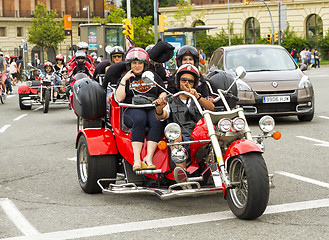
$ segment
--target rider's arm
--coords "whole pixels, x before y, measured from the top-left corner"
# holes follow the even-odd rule
[[[122,102],[125,99],[126,95],[126,84],[128,84],[127,81],[128,79],[129,81],[130,77],[135,77],[135,76],[132,72],[132,70],[128,71],[122,79],[121,79],[115,92],[115,96],[118,102]]]
[[[207,110],[213,111],[215,106],[214,105],[214,104],[207,99],[202,97],[200,94],[197,99],[198,99],[198,101],[203,108]]]

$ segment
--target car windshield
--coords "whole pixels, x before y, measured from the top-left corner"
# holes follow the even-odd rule
[[[225,62],[226,68],[231,71],[235,71],[236,67],[243,66],[247,72],[272,71],[278,71],[293,70],[297,68],[297,66],[287,52],[283,49],[261,47],[263,48],[250,48],[234,50],[226,52]]]

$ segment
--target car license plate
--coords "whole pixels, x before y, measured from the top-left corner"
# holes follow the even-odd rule
[[[263,103],[275,103],[286,102],[290,102],[290,96],[270,96],[268,97],[263,97]]]

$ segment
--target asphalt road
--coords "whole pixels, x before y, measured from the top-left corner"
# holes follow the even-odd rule
[[[253,221],[245,221],[235,218],[221,194],[190,198],[186,197],[163,201],[154,196],[142,195],[114,195],[102,194],[88,195],[81,190],[77,180],[75,156],[76,116],[65,106],[50,106],[49,112],[45,114],[35,107],[29,111],[20,111],[18,104],[18,94],[10,96],[5,104],[0,106],[0,239],[127,239],[329,239],[329,233],[329,110],[328,106],[329,66],[307,71],[315,88],[316,100],[316,110],[313,122],[298,122],[297,117],[288,117],[276,118],[277,125],[276,129],[282,131],[282,139],[277,142],[268,138],[264,155],[269,171],[274,174],[276,188],[271,191],[268,208],[261,217]],[[258,132],[257,121],[250,122],[254,135]]]

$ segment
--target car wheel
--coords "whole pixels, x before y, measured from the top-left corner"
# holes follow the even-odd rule
[[[100,193],[102,190],[98,184],[97,185],[97,180],[104,178],[113,179],[109,181],[102,181],[102,185],[104,188],[108,187],[110,183],[115,183],[116,173],[117,175],[118,161],[116,155],[104,155],[90,156],[85,136],[81,136],[78,142],[77,153],[77,171],[79,183],[83,191],[90,194],[95,193]]]

